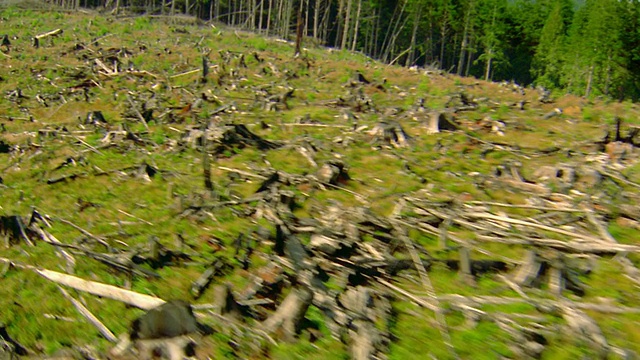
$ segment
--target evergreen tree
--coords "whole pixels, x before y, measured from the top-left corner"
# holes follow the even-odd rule
[[[602,94],[609,95],[611,87],[625,82],[629,75],[626,65],[628,57],[623,46],[624,16],[624,3],[617,0],[587,0],[584,7],[576,13],[569,38],[568,55],[567,63],[565,67],[565,83],[568,90],[581,95]]]
[[[565,53],[565,33],[564,20],[562,16],[562,4],[557,2],[550,13],[542,29],[540,40],[536,50],[532,65],[532,74],[536,78],[535,83],[550,88],[555,88],[560,87]]]
[[[506,58],[504,52],[504,44],[505,24],[503,17],[507,5],[506,0],[490,0],[483,3],[479,15],[482,25],[482,34],[480,41],[483,48],[483,52],[476,62],[480,61],[484,63],[484,78],[488,81],[492,79],[492,66],[505,62]]]

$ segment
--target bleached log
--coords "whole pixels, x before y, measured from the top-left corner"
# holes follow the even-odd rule
[[[37,48],[40,46],[40,40],[49,37],[54,37],[59,35],[63,33],[62,29],[59,28],[52,31],[34,36],[33,41],[34,42],[33,46]]]
[[[601,254],[632,253],[636,253],[640,252],[640,246],[621,244],[614,244],[601,242],[583,241],[566,241],[554,239],[544,239],[528,238],[518,239],[514,238],[510,239],[478,234],[476,240],[487,242],[492,242],[516,245],[532,245],[542,247],[547,247],[569,253],[592,254]]]
[[[504,216],[500,216],[484,213],[473,212],[465,214],[468,217],[481,219],[492,220],[518,225],[526,226],[536,228],[547,231],[549,231],[564,235],[569,236],[573,238],[578,238],[591,241],[598,242],[598,239],[592,236],[577,233],[565,230],[555,227],[548,226],[536,223],[511,218]]]
[[[50,270],[31,267],[31,269],[44,278],[53,282],[102,297],[108,298],[126,303],[144,310],[150,310],[166,302],[162,299],[148,295],[138,293],[114,286],[92,281],[85,280],[81,278],[74,276]]]

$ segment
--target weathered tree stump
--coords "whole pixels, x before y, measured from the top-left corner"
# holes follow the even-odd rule
[[[312,302],[313,294],[308,288],[302,287],[292,289],[280,305],[274,314],[263,322],[263,326],[267,332],[280,334],[287,341],[293,340],[298,333],[308,308]]]

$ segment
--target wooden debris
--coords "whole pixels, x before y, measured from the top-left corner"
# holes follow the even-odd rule
[[[76,289],[76,290],[88,292],[95,295],[120,301],[143,309],[148,310],[164,303],[165,301],[156,297],[150,296],[119,288],[114,286],[92,281],[85,280],[75,276],[65,274],[50,270],[32,268],[32,270],[46,279],[56,283]]]
[[[586,338],[588,343],[597,351],[600,356],[606,357],[609,351],[609,345],[596,322],[592,319],[583,311],[575,308],[570,302],[566,302],[562,308],[562,315],[571,331],[579,337]]]
[[[191,293],[194,298],[197,299],[199,298],[208,286],[213,278],[221,273],[225,264],[221,260],[216,260],[213,264],[206,269],[200,276],[200,277],[193,282],[191,286]]]
[[[340,183],[344,183],[350,179],[348,172],[348,170],[343,162],[338,160],[333,160],[327,162],[320,168],[316,174],[317,177],[320,182],[333,185],[337,185]]]
[[[61,287],[58,287],[62,293],[74,306],[90,323],[96,327],[101,334],[108,340],[115,343],[117,340],[116,336],[103,324],[82,304],[77,300],[71,296],[68,292]]]
[[[40,44],[40,40],[47,38],[51,38],[56,37],[63,33],[63,29],[56,29],[45,33],[39,34],[33,37],[33,45],[35,48],[39,48]]]
[[[19,243],[22,239],[30,246],[34,246],[27,233],[27,229],[21,217],[16,215],[10,215],[6,216],[0,216],[0,235],[3,235],[5,238],[5,246],[8,247],[13,243]]]
[[[375,142],[399,148],[408,146],[411,138],[405,131],[400,124],[394,121],[385,121],[379,123],[367,133],[370,135],[375,137]]]
[[[214,307],[213,311],[217,314],[240,320],[244,316],[248,315],[250,312],[247,307],[238,303],[229,284],[215,286],[213,303]]]
[[[293,340],[300,329],[302,321],[313,298],[313,294],[310,290],[303,287],[299,287],[291,290],[291,291],[279,306],[275,313],[262,323],[263,328],[268,332],[273,333],[277,333],[285,339],[289,341]]]
[[[428,133],[433,134],[438,133],[442,131],[454,131],[459,128],[448,118],[448,114],[441,112],[432,112],[429,117],[428,123],[426,125]]]
[[[543,116],[543,120],[547,120],[553,117],[554,117],[558,116],[562,114],[562,109],[558,108],[555,108],[554,110],[548,113],[547,113]]]
[[[523,286],[530,286],[537,278],[539,274],[542,267],[542,263],[538,259],[537,255],[533,250],[528,250],[526,254],[523,262],[518,269],[513,279],[516,284]]]

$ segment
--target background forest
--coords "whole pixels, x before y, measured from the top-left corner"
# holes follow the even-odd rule
[[[212,19],[229,25],[288,38],[295,36],[299,17],[304,36],[326,46],[362,52],[380,61],[410,66],[433,66],[459,75],[472,76],[496,81],[511,80],[523,85],[535,84],[579,95],[606,95],[617,99],[626,98],[637,100],[640,95],[640,2],[635,0],[389,0],[81,0],[55,0],[55,4],[67,7],[105,7],[120,11],[125,8],[150,14],[188,14],[207,20]]]

